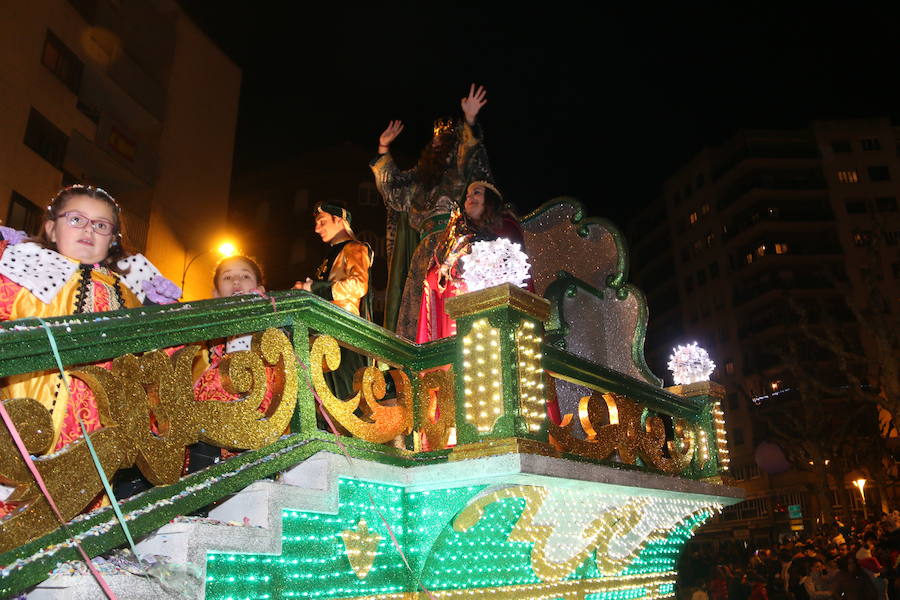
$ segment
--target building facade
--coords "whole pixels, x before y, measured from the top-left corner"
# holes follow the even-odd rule
[[[895,312],[900,294],[900,240],[898,130],[887,118],[813,122],[808,129],[740,132],[721,146],[703,150],[665,181],[661,196],[641,213],[631,229],[632,266],[637,283],[647,294],[651,312],[646,346],[649,365],[658,374],[666,373],[666,361],[674,345],[698,341],[719,365],[713,377],[729,389],[724,406],[728,428],[732,478],[747,490],[748,501],[731,508],[705,530],[711,535],[768,541],[789,530],[810,529],[822,511],[809,493],[811,472],[792,470],[775,474],[759,468],[760,425],[752,416],[754,405],[790,392],[791,378],[786,371],[783,348],[789,338],[802,345],[792,307],[810,298],[831,309],[850,339],[861,334],[847,310],[835,281],[845,282],[855,295],[875,284]],[[834,511],[845,516],[860,509],[860,496],[833,490]],[[861,351],[871,350],[869,341],[860,336]]]
[[[200,255],[187,274],[185,298],[208,297],[214,254],[207,251],[226,231],[234,137],[242,72],[195,26],[174,0],[123,2],[115,0],[40,0],[0,3],[0,219],[7,225],[34,233],[48,201],[61,186],[80,182],[109,190],[124,209],[127,243],[145,254],[172,280],[180,283],[190,259]]]

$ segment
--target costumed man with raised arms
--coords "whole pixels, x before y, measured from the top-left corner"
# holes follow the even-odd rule
[[[316,271],[315,279],[307,278],[305,282],[296,282],[293,288],[309,291],[356,315],[371,320],[372,312],[372,300],[369,291],[370,272],[374,255],[370,246],[357,240],[351,226],[352,215],[345,208],[329,203],[319,203],[314,207],[315,231],[330,248],[322,263]],[[365,365],[366,358],[341,347],[341,366],[336,372],[327,374],[336,396],[346,398],[353,394],[353,377],[357,369]]]
[[[394,162],[389,150],[390,145],[403,129],[402,121],[392,121],[379,138],[379,154],[370,165],[374,173],[377,187],[388,209],[388,253],[389,267],[384,326],[411,340],[416,338],[423,283],[441,233],[445,228],[453,208],[462,204],[468,182],[475,180],[491,180],[487,153],[482,143],[480,130],[476,126],[476,117],[486,102],[486,90],[473,84],[467,97],[460,100],[465,120],[441,119],[435,123],[433,140],[423,150],[418,162],[412,169],[401,171]]]

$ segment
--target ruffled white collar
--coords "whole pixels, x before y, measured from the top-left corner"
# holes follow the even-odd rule
[[[62,288],[78,270],[79,264],[55,251],[43,247],[32,242],[7,246],[0,258],[0,274],[30,291],[33,295],[46,304],[50,304]],[[135,254],[119,261],[117,264],[120,269],[127,271],[127,275],[119,275],[120,280],[143,302],[145,294],[140,282],[151,279],[160,274],[159,270],[141,254]]]

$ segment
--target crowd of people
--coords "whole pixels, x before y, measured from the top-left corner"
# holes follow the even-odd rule
[[[764,548],[748,548],[738,541],[721,546],[714,556],[697,549],[687,549],[679,561],[679,599],[684,600],[896,600],[900,597],[900,512],[895,511],[876,521],[847,525],[839,521],[822,528],[812,537],[798,536]]]

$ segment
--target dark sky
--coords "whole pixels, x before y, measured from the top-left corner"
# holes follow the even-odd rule
[[[180,0],[190,15],[244,71],[236,150],[235,172],[348,140],[374,148],[388,119],[403,119],[408,126],[394,145],[398,151],[414,156],[429,137],[433,118],[459,112],[459,101],[472,81],[486,85],[489,102],[480,117],[498,184],[524,212],[557,195],[572,194],[591,206],[592,215],[612,217],[624,226],[635,210],[655,195],[662,180],[704,145],[718,143],[741,127],[805,126],[811,119],[900,115],[900,52],[898,12],[879,5],[809,3],[799,6],[723,3],[685,8],[685,3],[588,6],[544,1],[535,9],[524,3],[434,3],[370,2],[355,8],[344,2],[248,2],[244,0]]]

